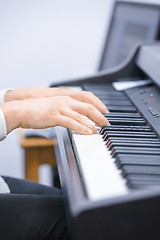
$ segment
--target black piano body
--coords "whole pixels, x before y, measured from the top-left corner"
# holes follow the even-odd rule
[[[72,134],[70,130],[58,126],[56,130],[59,148],[57,149],[58,161],[58,167],[62,188],[64,193],[68,223],[72,238],[79,240],[95,240],[99,239],[116,240],[124,239],[129,240],[136,239],[160,239],[160,186],[151,187],[131,190],[128,194],[121,196],[110,198],[99,199],[98,201],[92,201],[88,198],[83,179],[77,164],[78,157],[74,147],[74,142],[72,142]],[[151,79],[152,83],[148,86],[143,86],[125,90],[125,95],[131,100],[145,120],[160,140],[160,53],[160,43],[156,42],[151,44],[137,45],[126,60],[120,65],[110,70],[101,72],[87,78],[55,84],[52,86],[82,86],[87,84],[92,85],[107,84],[111,85],[112,82],[130,80]],[[101,183],[103,184],[105,189],[105,183]]]

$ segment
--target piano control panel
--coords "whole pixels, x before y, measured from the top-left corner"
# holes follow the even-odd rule
[[[128,97],[139,110],[143,116],[147,121],[150,126],[156,134],[160,137],[160,91],[158,87],[154,85],[155,86],[151,85],[153,86],[135,88],[133,89],[126,90],[126,93]]]

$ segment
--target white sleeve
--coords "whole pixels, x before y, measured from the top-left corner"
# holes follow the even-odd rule
[[[5,118],[3,112],[1,108],[0,109],[0,141],[1,141],[6,138],[7,134],[7,130]],[[13,90],[11,89],[6,89],[4,90],[0,90],[0,103],[4,103],[4,97],[6,92],[10,90]]]
[[[4,90],[0,90],[0,103],[4,103],[4,101],[5,93],[10,90],[13,90],[11,89],[6,89]]]
[[[1,141],[6,138],[7,134],[7,130],[5,118],[3,112],[1,108],[0,109],[0,141]]]

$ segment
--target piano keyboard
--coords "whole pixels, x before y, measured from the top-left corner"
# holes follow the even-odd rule
[[[75,151],[77,158],[77,162],[84,186],[89,199],[93,201],[105,198],[120,196],[128,193],[132,190],[138,189],[142,189],[156,186],[160,184],[160,141],[159,139],[148,125],[136,108],[128,98],[124,92],[118,92],[109,84],[88,85],[84,84],[83,89],[87,91],[92,91],[96,96],[100,98],[107,107],[110,112],[105,115],[111,124],[111,126],[105,126],[100,130],[100,134],[96,134],[89,136],[82,135],[75,133],[72,134],[72,138]]]

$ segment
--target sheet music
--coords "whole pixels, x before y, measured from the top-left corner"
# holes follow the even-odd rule
[[[121,91],[126,90],[130,88],[134,88],[135,87],[148,85],[152,83],[153,82],[149,79],[145,80],[130,81],[114,82],[112,84],[114,88],[118,91]]]

